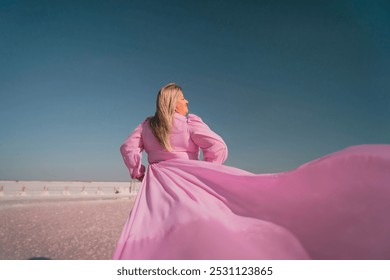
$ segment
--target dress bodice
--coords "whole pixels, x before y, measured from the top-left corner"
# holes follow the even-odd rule
[[[142,136],[144,148],[148,156],[148,161],[150,164],[166,160],[173,159],[183,159],[198,160],[200,150],[198,145],[191,139],[190,126],[186,117],[181,115],[175,114],[173,121],[172,129],[170,135],[170,142],[173,150],[170,152],[166,150],[161,146],[151,130],[148,118],[142,125]]]
[[[169,151],[165,150],[160,144],[154,135],[149,124],[149,118],[146,118],[133,132],[126,140],[121,147],[121,152],[124,160],[130,172],[131,178],[138,178],[144,175],[145,169],[141,162],[142,156],[142,151],[145,150],[148,156],[148,163],[151,164],[173,159],[178,159],[199,160],[200,148],[203,152],[203,158],[205,161],[222,163],[227,159],[227,148],[225,143],[221,137],[214,132],[196,115],[190,114],[186,117],[179,114],[175,113],[172,123],[172,127],[169,140],[173,150]]]

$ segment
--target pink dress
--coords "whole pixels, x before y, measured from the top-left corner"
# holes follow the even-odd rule
[[[138,126],[121,147],[121,153],[133,179],[145,175],[133,208],[120,237],[114,253],[113,259],[331,259],[390,259],[390,176],[390,145],[368,145],[354,146],[307,163],[292,171],[274,174],[254,174],[235,168],[222,165],[228,155],[225,142],[198,117],[190,114],[187,118],[176,113],[170,139],[173,151],[168,153],[159,145],[150,128],[147,120]],[[149,166],[146,171],[140,160],[144,149],[148,155]],[[203,151],[204,161],[199,160],[199,150]]]

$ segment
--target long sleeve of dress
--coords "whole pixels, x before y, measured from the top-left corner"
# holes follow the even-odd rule
[[[226,144],[220,136],[214,132],[203,122],[201,118],[192,114],[188,114],[188,124],[189,126],[191,139],[202,149],[204,158],[205,161],[212,162],[223,163],[227,158],[228,152]]]
[[[143,176],[145,172],[145,167],[142,163],[142,154],[143,148],[142,133],[142,129],[144,122],[139,125],[136,128],[129,136],[123,144],[121,145],[120,150],[125,164],[129,170],[130,175],[132,179],[137,179]]]

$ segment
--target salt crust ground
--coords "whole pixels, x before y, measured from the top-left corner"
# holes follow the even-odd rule
[[[32,258],[46,258],[58,260],[102,260],[111,259],[114,248],[133,205],[133,199],[122,199],[75,201],[46,201],[17,204],[11,204],[0,209],[0,260],[24,260]]]

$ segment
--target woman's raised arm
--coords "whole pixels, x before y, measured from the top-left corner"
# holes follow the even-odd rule
[[[129,171],[131,178],[136,179],[142,181],[145,171],[145,167],[142,163],[142,153],[143,149],[142,132],[142,128],[145,121],[137,126],[135,130],[129,135],[125,142],[121,145],[120,150],[124,161]]]

